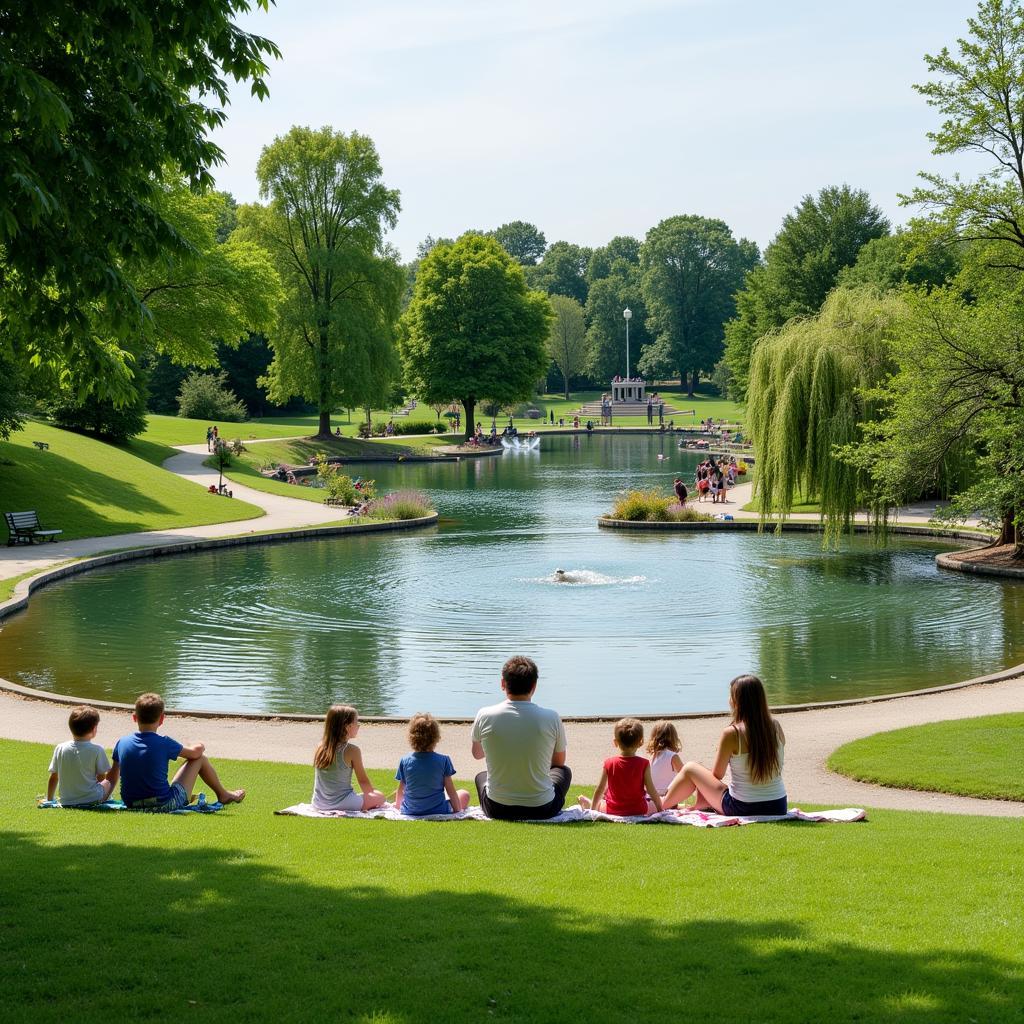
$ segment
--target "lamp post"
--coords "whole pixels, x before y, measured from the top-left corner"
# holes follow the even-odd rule
[[[629,379],[629,367],[630,363],[629,352],[629,323],[632,316],[631,310],[628,307],[623,310],[623,316],[625,321],[626,331],[626,373],[625,378],[627,382]]]

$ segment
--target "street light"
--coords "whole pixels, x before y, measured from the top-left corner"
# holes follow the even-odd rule
[[[632,316],[631,310],[628,307],[623,310],[623,315],[626,326],[626,372],[625,379],[629,381],[629,366],[630,362],[629,355],[629,323]]]

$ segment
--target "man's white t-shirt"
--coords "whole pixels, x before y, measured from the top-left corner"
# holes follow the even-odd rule
[[[566,751],[566,735],[558,713],[527,700],[506,700],[501,703],[481,709],[474,720],[471,739],[483,746],[487,768],[487,794],[490,799],[507,806],[541,807],[551,802],[556,796],[549,774],[553,754]]]
[[[50,764],[49,771],[58,775],[60,802],[67,807],[99,802],[104,799],[104,793],[96,778],[97,774],[107,772],[111,766],[104,748],[87,740],[73,740],[60,744],[55,748]]]

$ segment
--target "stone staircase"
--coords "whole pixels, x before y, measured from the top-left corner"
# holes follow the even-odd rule
[[[620,402],[612,403],[612,413],[613,419],[620,417],[641,417],[646,418],[648,405],[644,402]],[[599,399],[582,405],[578,411],[578,416],[590,418],[601,418],[601,403]],[[665,418],[681,415],[681,410],[666,402],[664,409]],[[654,419],[658,419],[658,405],[654,404]]]

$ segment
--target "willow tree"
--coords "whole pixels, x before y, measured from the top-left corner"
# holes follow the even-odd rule
[[[868,480],[861,469],[838,457],[839,450],[862,440],[864,423],[878,414],[870,393],[892,371],[891,341],[905,306],[895,295],[880,295],[869,289],[835,289],[816,316],[794,320],[756,345],[751,364],[747,423],[758,453],[755,497],[763,524],[773,513],[784,519],[792,510],[797,493],[818,498],[825,524],[825,543],[833,542],[850,526],[854,512],[867,493]]]

